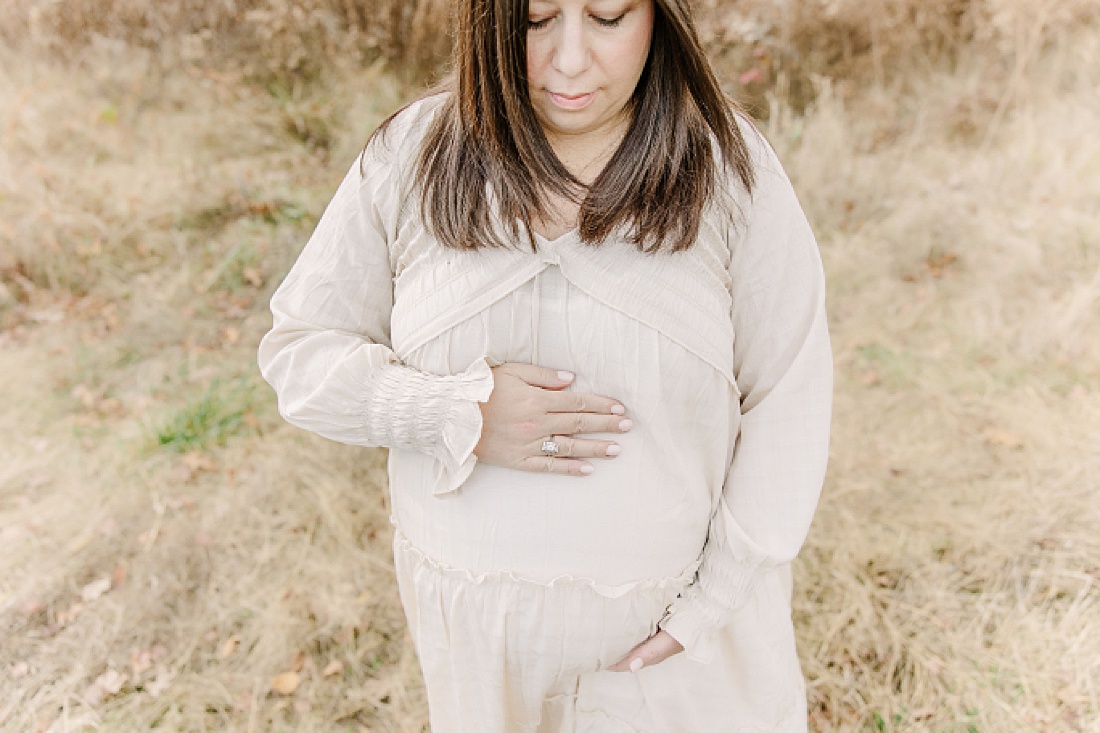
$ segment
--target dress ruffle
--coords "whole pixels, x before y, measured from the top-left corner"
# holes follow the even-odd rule
[[[473,451],[480,439],[483,426],[483,419],[478,403],[486,402],[494,389],[495,384],[488,357],[482,357],[473,362],[466,370],[450,378],[452,402],[442,428],[440,448],[437,458],[432,494],[439,496],[450,494],[457,490],[468,478],[478,460]]]
[[[507,570],[478,573],[474,573],[466,569],[450,566],[427,555],[409,541],[392,515],[391,522],[395,526],[394,549],[412,557],[417,565],[443,575],[451,576],[471,585],[477,586],[507,583],[543,588],[566,588],[585,589],[607,598],[615,599],[632,592],[661,591],[671,588],[684,588],[690,583],[702,561],[701,556],[674,576],[650,578],[614,585],[602,584],[591,578],[562,574],[545,583],[519,576]]]

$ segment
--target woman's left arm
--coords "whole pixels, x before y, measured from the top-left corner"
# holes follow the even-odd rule
[[[688,656],[705,663],[714,657],[713,636],[749,600],[761,575],[794,559],[803,545],[818,502],[827,465],[833,388],[833,365],[825,305],[825,279],[817,243],[791,185],[772,148],[749,127],[745,137],[755,151],[756,189],[734,238],[730,271],[733,283],[734,369],[741,395],[741,428],[695,581],[671,604],[659,626],[679,642]]]

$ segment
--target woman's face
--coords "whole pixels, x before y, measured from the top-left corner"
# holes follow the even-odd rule
[[[549,138],[557,138],[613,131],[634,91],[648,57],[654,18],[653,0],[531,0],[527,36],[527,72],[532,105]]]

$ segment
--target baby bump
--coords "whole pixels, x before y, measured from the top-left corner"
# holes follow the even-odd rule
[[[707,536],[714,486],[702,473],[673,468],[626,440],[621,457],[598,463],[596,473],[586,477],[533,473],[479,463],[459,490],[446,497],[432,495],[430,482],[416,480],[416,474],[432,471],[430,461],[410,452],[391,452],[391,493],[395,517],[415,546],[442,563],[478,574],[504,571],[542,584],[564,577],[590,580],[611,594],[628,584],[676,576],[699,557]]]
[[[639,584],[613,597],[603,594],[586,581],[568,578],[551,584],[534,583],[505,572],[477,574],[442,564],[420,551],[397,527],[394,540],[394,555],[399,589],[411,632],[421,658],[445,656],[451,664],[462,664],[464,660],[477,659],[476,665],[498,665],[499,679],[512,678],[538,667],[545,683],[571,675],[603,669],[620,660],[630,649],[657,631],[657,624],[667,607],[690,579],[677,577],[658,584]]]

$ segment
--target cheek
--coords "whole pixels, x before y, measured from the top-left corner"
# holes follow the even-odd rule
[[[652,23],[650,25],[640,30],[631,41],[630,47],[631,49],[633,67],[638,75],[644,67],[648,59],[652,32]]]
[[[537,44],[528,42],[527,53],[527,77],[529,85],[534,86],[538,86],[541,84],[542,70],[545,66],[542,60],[544,54]]]
[[[641,27],[628,37],[622,39],[612,51],[610,60],[617,71],[616,75],[621,83],[635,83],[642,72],[648,57],[651,34],[651,24]]]
[[[648,55],[642,52],[636,47],[623,49],[619,49],[613,56],[608,58],[610,68],[615,69],[616,83],[624,85],[632,85],[636,83],[644,67]]]

